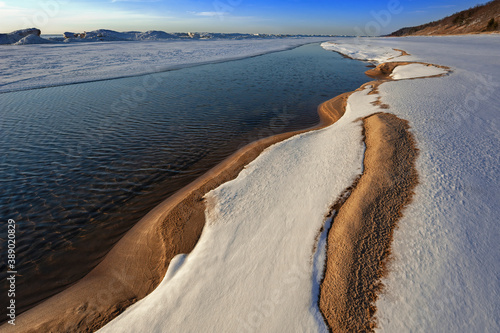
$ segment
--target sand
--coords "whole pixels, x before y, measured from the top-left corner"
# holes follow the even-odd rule
[[[331,332],[373,332],[377,325],[375,301],[383,286],[380,279],[388,273],[387,266],[390,258],[393,233],[405,207],[410,204],[419,179],[415,165],[418,152],[415,140],[409,130],[408,122],[391,114],[382,112],[363,118],[363,133],[366,150],[364,158],[364,172],[341,196],[332,207],[334,217],[327,241],[327,255],[323,280],[320,286],[319,308]],[[447,73],[452,70],[445,66],[416,62],[388,62],[366,71],[367,75],[378,80],[364,84],[373,86],[370,94],[378,94],[378,88],[382,83],[393,80],[391,75],[395,67],[415,63],[446,69]],[[379,97],[373,104],[379,106],[381,110],[390,108]],[[446,74],[430,76],[438,77]]]
[[[437,77],[447,75],[451,70],[449,67],[440,65],[431,64],[420,62],[386,62],[381,64],[380,64],[374,68],[366,71],[365,74],[373,79],[385,81],[393,80],[390,76],[396,67],[401,66],[412,64],[421,64],[427,66],[431,66],[439,68],[444,69],[447,73],[433,76],[433,77]],[[423,77],[419,77],[414,79],[419,79]]]
[[[129,306],[145,296],[155,289],[164,277],[171,259],[177,254],[190,252],[196,244],[205,224],[203,195],[223,183],[235,178],[243,168],[269,146],[275,143],[304,132],[325,127],[335,122],[343,115],[348,94],[343,94],[323,104],[318,109],[320,123],[312,128],[277,135],[254,142],[242,148],[194,182],[179,191],[155,208],[136,224],[112,249],[105,257],[103,261],[86,276],[68,288],[18,316],[16,320],[16,327],[5,324],[0,329],[5,332],[92,332],[103,326],[121,313]]]
[[[324,279],[321,285],[319,305],[322,313],[328,325],[333,332],[357,332],[372,331],[375,326],[374,316],[375,310],[374,304],[381,287],[380,279],[385,271],[385,264],[390,252],[393,231],[402,214],[402,210],[410,203],[418,178],[415,166],[417,151],[413,137],[409,131],[407,122],[389,113],[379,113],[363,119],[366,148],[364,163],[365,171],[355,184],[347,200],[336,207],[337,212],[328,235],[327,248],[327,259]]]

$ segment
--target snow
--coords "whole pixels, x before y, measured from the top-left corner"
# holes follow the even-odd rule
[[[172,39],[176,39],[180,38],[180,34],[171,34],[161,31],[157,31],[137,32],[139,31],[121,32],[104,29],[100,29],[98,30],[81,33],[66,32],[62,35],[65,37],[64,42],[68,42],[83,41],[87,42],[94,41],[128,41],[149,40]]]
[[[318,264],[324,260],[324,233],[318,236],[330,206],[361,171],[364,148],[361,141],[361,125],[358,119],[378,111],[390,112],[409,121],[420,151],[417,168],[421,179],[414,200],[405,212],[395,233],[390,275],[384,279],[386,289],[377,302],[380,332],[500,332],[500,226],[497,219],[500,214],[498,179],[500,172],[499,146],[500,128],[498,113],[500,106],[500,36],[483,36],[387,38],[340,38],[322,46],[358,59],[377,63],[387,61],[416,61],[451,67],[452,72],[447,76],[406,80],[402,78],[436,75],[439,68],[412,64],[396,70],[399,80],[384,83],[379,88],[379,94],[367,94],[369,88],[356,92],[349,98],[346,114],[336,123],[324,129],[296,136],[268,148],[233,180],[207,194],[206,228],[192,253],[175,257],[163,281],[152,293],[132,306],[100,331],[105,332],[146,332],[235,331],[327,331],[317,309]],[[49,44],[45,45],[0,46],[0,92],[128,76],[206,63],[236,59],[287,49],[321,39],[307,38],[264,40],[157,41]],[[372,104],[379,97],[390,109],[382,110]],[[412,55],[404,56],[393,48],[405,50]]]
[[[100,29],[89,32],[80,33],[66,32],[62,35],[66,38],[63,42],[94,41],[127,41],[150,40],[173,39],[210,39],[214,38],[223,39],[244,39],[275,38],[292,37],[292,36],[260,34],[225,33],[214,33],[204,32],[198,33],[185,32],[167,33],[163,31],[158,31],[152,30],[144,32],[133,31],[125,32],[121,32],[104,29]],[[293,37],[304,37],[300,35],[293,35]]]
[[[499,265],[500,255],[498,218],[500,214],[498,188],[500,131],[498,119],[500,88],[498,63],[499,45],[497,37],[464,37],[393,39],[367,39],[367,43],[376,44],[381,51],[396,48],[410,51],[412,59],[452,67],[453,72],[448,76],[386,82],[379,87],[382,102],[391,106],[387,111],[409,121],[420,151],[418,166],[420,181],[414,201],[406,211],[395,233],[394,256],[390,274],[384,281],[386,289],[377,302],[380,332],[437,331],[498,332],[500,300]],[[317,236],[329,207],[361,171],[364,148],[361,141],[361,128],[358,118],[380,111],[373,103],[378,94],[367,95],[368,87],[350,96],[345,116],[328,128],[296,136],[269,148],[243,170],[235,180],[226,183],[207,194],[206,226],[199,242],[191,254],[178,257],[158,288],[103,328],[102,332],[169,331],[175,332],[196,331],[327,331],[316,306],[318,274],[316,261],[324,259],[324,234]],[[413,67],[404,74],[428,75],[426,66]],[[358,47],[347,39],[335,41],[346,49]],[[368,55],[373,60],[389,56]]]
[[[41,32],[39,29],[33,28],[28,28],[30,29],[25,29],[14,31],[10,33],[4,34],[0,34],[0,45],[5,44],[12,44],[16,43],[25,37],[28,36],[32,35],[39,36]]]
[[[50,40],[42,38],[36,35],[32,34],[31,34],[24,37],[13,44],[15,45],[19,45],[38,44],[47,44],[54,43],[50,41]]]
[[[446,74],[447,72],[446,70],[435,66],[428,66],[421,64],[407,64],[409,65],[404,65],[396,67],[393,72],[391,76],[394,80],[398,80],[405,79],[425,77],[436,76]]]
[[[401,57],[397,59],[405,62],[406,58],[401,56],[401,52],[393,49],[392,47],[382,46],[377,43],[369,42],[365,39],[359,38],[350,39],[350,44],[331,42],[325,42],[321,45],[324,49],[334,51],[342,54],[354,59],[371,61],[375,63],[381,63],[389,61],[396,57]]]
[[[394,257],[389,275],[384,281],[386,288],[377,303],[380,332],[500,332],[500,226],[498,222],[500,214],[498,176],[500,172],[499,144],[500,138],[500,126],[499,121],[500,97],[500,35],[478,36],[389,38],[366,38],[365,43],[381,48],[395,48],[402,49],[412,54],[408,59],[452,67],[453,72],[446,77],[388,82],[381,85],[379,89],[383,102],[392,106],[388,111],[410,121],[420,152],[418,167],[420,181],[414,201],[406,211],[396,231],[393,247]],[[341,45],[355,54],[357,44]]]
[[[198,331],[208,327],[213,331],[234,331],[240,329],[250,331],[327,331],[317,307],[318,260],[324,260],[324,232],[316,239],[329,207],[361,171],[364,148],[362,144],[359,118],[381,110],[372,104],[377,98],[376,94],[368,95],[368,87],[349,97],[346,114],[335,124],[325,129],[297,136],[269,148],[245,168],[235,180],[226,183],[207,194],[206,226],[199,242],[192,253],[175,261],[175,266],[156,290],[103,328],[102,332],[160,331],[167,326],[172,331]],[[456,238],[461,229],[473,228],[473,234],[463,233],[474,240],[473,246],[484,250],[495,247],[493,235],[498,234],[498,226],[494,224],[495,196],[475,198],[457,183],[470,182],[469,186],[485,183],[483,177],[492,180],[498,171],[498,157],[493,153],[498,145],[498,124],[481,122],[476,130],[457,136],[456,128],[449,126],[450,114],[458,110],[445,104],[459,102],[464,93],[455,86],[468,82],[455,73],[445,77],[394,81],[380,86],[382,101],[391,105],[390,112],[409,120],[416,135],[421,153],[418,167],[422,177],[415,201],[408,210],[396,234],[395,254],[396,258],[391,275],[385,281],[389,288],[377,304],[379,308],[378,317],[383,331],[432,331],[440,328],[444,331],[458,331],[465,327],[470,331],[494,330],[499,325],[493,311],[498,307],[498,285],[497,269],[498,251],[493,254],[481,251],[479,258],[462,239]],[[402,75],[420,77],[442,73],[442,69],[420,65],[402,70]],[[468,281],[463,278],[477,274],[482,259],[490,264],[481,270],[485,284],[475,285],[476,277]],[[458,66],[470,63],[471,59],[463,60],[458,56],[454,59],[440,59],[460,73]],[[404,46],[419,54],[420,47],[433,49],[424,38],[421,46],[416,39]],[[494,50],[495,44],[486,39],[478,52],[484,54]],[[482,111],[492,120],[492,100],[488,100]],[[447,137],[447,141],[431,137],[429,143],[426,134],[436,132]],[[480,137],[482,133],[494,134],[495,140],[486,141]],[[442,148],[448,144],[460,158],[450,158],[450,151]],[[450,183],[450,173],[460,169],[460,176]],[[436,166],[446,161],[451,164],[436,173]],[[471,200],[474,208],[455,210]],[[484,173],[466,171],[474,164]],[[428,121],[436,117],[442,121],[435,124]],[[317,246],[317,254],[311,252]],[[490,236],[483,235],[487,229]]]
[[[0,92],[21,90],[130,76],[169,70],[200,64],[239,59],[293,48],[304,44],[323,41],[325,38],[302,38],[257,39],[249,40],[224,40],[144,41],[85,43],[67,43],[17,46],[9,45],[0,45]]]

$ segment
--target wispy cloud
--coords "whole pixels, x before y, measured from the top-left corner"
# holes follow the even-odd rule
[[[197,16],[210,17],[221,16],[225,16],[230,14],[227,12],[222,12],[208,11],[206,12],[189,12],[187,13]]]
[[[457,5],[438,5],[434,6],[429,6],[426,8],[430,9],[434,9],[449,8],[455,7]]]
[[[1,9],[0,14],[0,18],[6,17],[5,18],[15,15],[24,14],[24,16],[28,14],[33,12],[33,8],[27,9],[22,7],[16,6],[11,6],[6,3],[7,2],[1,1],[0,2],[0,7]]]

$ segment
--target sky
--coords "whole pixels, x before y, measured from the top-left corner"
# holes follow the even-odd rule
[[[36,27],[42,30],[42,34],[59,34],[67,31],[76,32],[90,31],[98,29],[110,29],[120,31],[136,31],[159,30],[170,32],[218,32],[310,34],[359,35],[377,35],[390,33],[402,27],[423,24],[471,7],[487,1],[461,0],[365,0],[353,1],[321,0],[167,0],[0,0],[0,34],[28,27]]]

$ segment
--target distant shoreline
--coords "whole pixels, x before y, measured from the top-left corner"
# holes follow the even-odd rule
[[[57,47],[58,56],[71,60],[64,63],[62,67],[52,71],[29,67],[22,63],[11,62],[7,68],[0,68],[6,75],[0,81],[0,94],[4,93],[76,84],[142,76],[198,66],[239,60],[293,49],[308,44],[323,42],[325,38],[308,37],[301,38],[262,39],[240,40],[225,39],[211,40],[171,40],[126,42],[122,41],[46,44],[36,44],[19,46],[7,45],[0,45],[0,56],[11,56],[12,47],[22,48],[24,52],[18,54],[31,58],[35,61],[42,59],[50,59],[54,54],[54,47]],[[188,45],[192,59],[188,60],[182,56],[174,59],[169,57],[172,49],[179,49]],[[114,59],[114,62],[102,63],[97,70],[91,58],[104,55]],[[229,44],[234,47],[234,51],[230,54],[221,55],[216,52],[218,44],[225,46]],[[142,43],[148,43],[150,56],[142,57]],[[117,43],[117,50],[111,50],[106,46],[112,43]],[[200,45],[210,45],[205,54]],[[129,58],[137,58],[132,62]],[[254,43],[259,43],[257,48]]]

